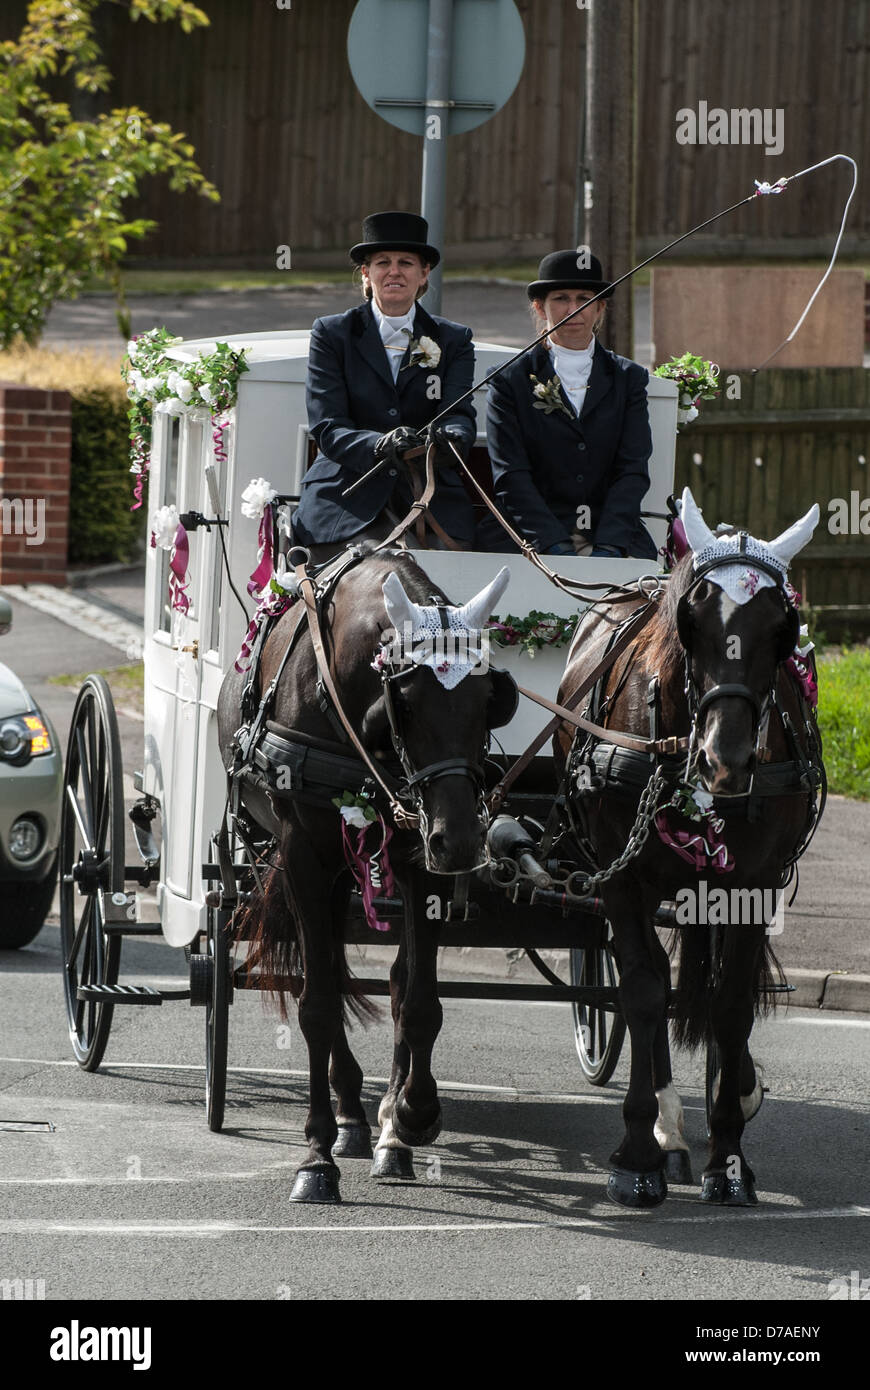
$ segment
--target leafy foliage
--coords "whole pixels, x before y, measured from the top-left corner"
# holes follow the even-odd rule
[[[114,391],[95,389],[74,394],[71,403],[71,446],[69,560],[70,564],[96,564],[131,560],[144,535],[145,521],[143,513],[131,513],[127,410]]]
[[[719,366],[695,354],[687,352],[679,357],[673,357],[668,361],[655,369],[654,374],[659,377],[674,380],[679,388],[681,405],[697,404],[698,400],[715,398],[719,393],[718,384]]]
[[[830,791],[859,799],[870,799],[870,649],[865,648],[845,649],[841,655],[819,659],[819,697],[818,718],[823,740],[824,756]]]
[[[88,278],[103,273],[117,291],[122,336],[130,336],[118,267],[130,240],[142,239],[157,224],[146,219],[125,217],[124,204],[137,196],[142,178],[166,174],[173,191],[192,189],[214,201],[220,196],[196,165],[193,146],[166,124],[156,122],[141,108],[114,109],[89,120],[74,120],[69,103],[54,98],[57,79],[71,78],[77,90],[93,94],[106,91],[111,79],[95,35],[94,15],[102,0],[31,0],[20,38],[0,43],[0,348],[21,337],[30,343],[38,341],[53,301],[76,296]],[[205,13],[187,0],[121,0],[133,20],[178,21],[186,33],[209,22]]]
[[[534,610],[524,617],[509,614],[503,619],[491,618],[486,626],[492,640],[502,647],[520,645],[532,659],[545,646],[560,647],[571,641],[578,620],[577,615],[564,618],[553,613]]]

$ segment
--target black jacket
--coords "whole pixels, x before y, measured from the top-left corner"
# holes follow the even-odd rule
[[[561,395],[570,414],[536,409],[531,374],[546,385],[556,374],[552,359],[543,343],[528,351],[490,384],[487,413],[487,433],[497,499],[525,537],[536,541],[540,551],[569,540],[576,523],[578,505],[588,505],[591,515],[591,531],[594,544],[618,547],[633,556],[655,559],[657,548],[640,520],[640,504],[650,485],[648,464],[652,447],[646,392],[648,371],[596,344],[589,382],[579,419],[563,390]]]
[[[441,349],[437,367],[407,366],[408,352],[394,384],[387,355],[371,305],[366,303],[343,314],[316,319],[311,332],[306,393],[309,428],[320,450],[304,480],[300,502],[293,519],[294,538],[303,544],[322,544],[351,538],[376,518],[389,503],[402,516],[411,505],[412,492],[404,469],[383,469],[348,498],[341,495],[344,489],[373,467],[377,438],[403,424],[420,429],[473,385],[474,358],[471,329],[441,318],[434,318],[417,304],[413,330],[414,339],[429,336]],[[470,544],[474,531],[473,508],[456,471],[439,471],[431,511],[452,538]],[[474,408],[469,398],[450,418],[459,422],[470,445],[476,432]]]

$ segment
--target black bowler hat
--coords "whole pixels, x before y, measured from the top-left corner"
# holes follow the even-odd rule
[[[368,257],[381,250],[412,251],[421,256],[424,261],[434,268],[440,261],[440,252],[428,243],[428,222],[420,215],[394,211],[374,214],[366,218],[363,224],[363,242],[352,247],[349,253],[351,259],[358,265],[362,264]]]
[[[594,294],[603,291],[606,299],[613,294],[613,286],[604,278],[601,263],[594,255],[588,255],[589,265],[583,270],[577,265],[585,259],[577,248],[550,253],[541,260],[538,273],[539,279],[527,286],[529,300],[544,299],[550,291],[568,288],[588,290]]]

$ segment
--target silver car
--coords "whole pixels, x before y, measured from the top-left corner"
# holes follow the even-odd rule
[[[57,876],[57,856],[63,777],[63,759],[54,728],[12,670],[0,662],[0,950],[18,948],[31,942],[40,930],[51,907]],[[0,636],[10,630],[13,612],[8,601],[0,595]]]

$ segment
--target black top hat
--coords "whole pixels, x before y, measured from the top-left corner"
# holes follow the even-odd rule
[[[440,252],[428,243],[428,223],[422,216],[394,211],[374,214],[364,219],[363,227],[363,242],[352,247],[349,253],[351,259],[359,265],[377,251],[386,250],[413,251],[432,267],[440,262]]]
[[[557,289],[576,288],[589,290],[593,294],[604,291],[604,297],[609,298],[613,292],[613,286],[604,278],[601,262],[593,255],[584,256],[580,250],[576,248],[551,253],[542,259],[539,266],[539,279],[527,286],[529,300],[545,298],[546,294]],[[590,262],[586,268],[582,268],[586,259]]]

